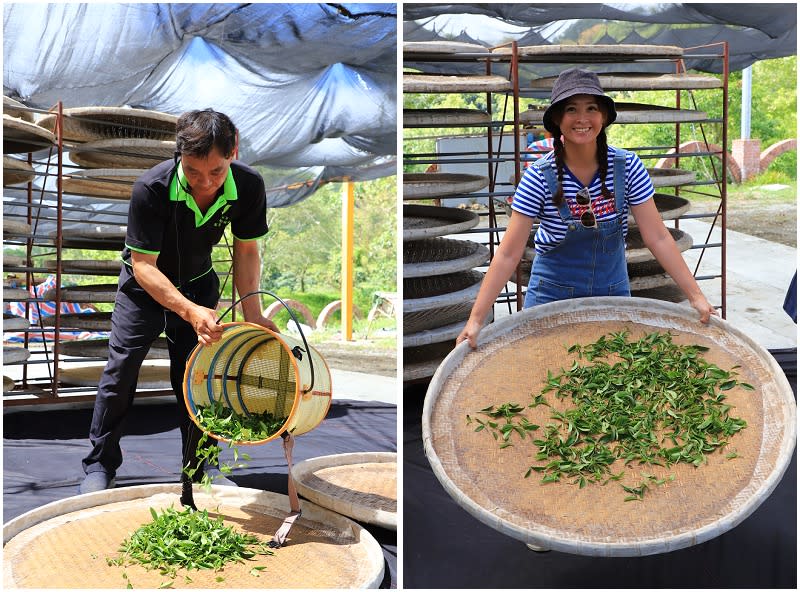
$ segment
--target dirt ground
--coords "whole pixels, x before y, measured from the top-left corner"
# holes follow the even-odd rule
[[[729,205],[727,213],[727,227],[732,230],[740,232],[796,248],[797,244],[797,206],[793,204],[774,204],[768,205],[746,204],[737,203]]]

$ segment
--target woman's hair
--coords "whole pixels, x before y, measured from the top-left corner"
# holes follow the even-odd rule
[[[206,156],[216,147],[224,158],[231,158],[236,146],[237,130],[228,116],[209,108],[202,110],[195,110],[184,113],[178,118],[176,126],[176,148],[179,153],[194,156]]]
[[[599,168],[599,175],[601,182],[601,194],[608,199],[613,199],[613,195],[605,185],[608,165],[607,154],[608,148],[606,130],[605,125],[597,137],[597,149],[596,156]],[[553,196],[553,203],[558,207],[563,201],[563,180],[565,156],[565,149],[561,139],[560,129],[558,129],[556,134],[554,134],[554,153],[557,170],[557,174],[558,184],[556,193]],[[555,118],[560,121],[560,116]]]

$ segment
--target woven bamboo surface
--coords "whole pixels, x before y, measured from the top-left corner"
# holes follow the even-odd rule
[[[435,75],[411,74],[403,74],[403,93],[451,93],[474,92],[499,92],[511,90],[511,82],[503,76],[481,76],[477,75],[469,76]]]
[[[453,293],[468,289],[481,281],[484,273],[473,269],[465,271],[425,277],[409,278],[403,278],[404,311],[408,311],[426,308],[432,304],[441,302],[440,297],[446,297],[447,302],[455,302],[456,296],[451,296]]]
[[[63,384],[80,386],[97,387],[106,364],[99,363],[92,365],[86,364],[79,367],[67,368],[62,368],[60,372],[60,380]],[[137,389],[171,389],[170,372],[169,366],[163,365],[143,364],[139,370],[137,385]]]
[[[134,183],[139,176],[144,173],[145,169],[128,169],[116,168],[114,169],[91,169],[76,171],[63,179],[62,183],[63,191],[67,193],[118,200],[130,200]]]
[[[70,159],[78,166],[90,168],[115,168],[148,169],[163,161],[172,159],[176,149],[175,141],[129,138],[115,138],[84,143],[71,148],[69,153]]]
[[[23,362],[30,358],[31,352],[23,346],[9,345],[3,345],[3,363],[12,363]]]
[[[4,313],[3,316],[3,330],[10,331],[21,331],[29,328],[30,326],[28,319],[15,315]]]
[[[646,168],[654,187],[677,186],[693,182],[697,179],[694,172],[680,169],[670,169]]]
[[[12,301],[25,300],[31,298],[31,294],[26,289],[22,288],[18,288],[8,287],[4,286],[2,292],[2,299],[5,301]]]
[[[3,264],[3,268],[7,270],[8,268],[21,267],[25,266],[25,257],[16,255],[6,254],[4,252],[2,259]]]
[[[3,156],[3,186],[10,186],[29,182],[35,178],[35,173],[33,168],[28,162],[7,156]]]
[[[448,127],[484,127],[491,124],[491,117],[487,111],[479,109],[453,108],[440,108],[436,109],[403,109],[403,128]]]
[[[72,328],[93,331],[111,331],[111,312],[97,312],[95,313],[76,313],[60,314],[60,329]],[[55,326],[55,316],[50,316],[41,318],[43,326]]]
[[[79,357],[104,357],[108,355],[108,351],[109,339],[85,339],[87,340],[64,341],[59,344],[60,351],[63,355]],[[160,359],[169,359],[168,347],[166,338],[159,337],[152,345],[145,359],[147,360]]]
[[[26,222],[18,218],[3,216],[3,231],[4,235],[27,236],[31,234],[31,226]]]
[[[63,136],[65,140],[75,142],[88,142],[116,138],[137,138],[169,141],[175,139],[177,116],[149,110],[127,108],[90,106],[64,109],[63,114]],[[38,125],[52,132],[56,122],[56,115],[52,114],[41,119]]]
[[[612,74],[598,74],[599,82],[604,91],[633,90],[675,90],[721,88],[722,81],[710,75],[686,74],[669,74],[655,75],[647,73],[636,73]],[[551,90],[557,76],[533,79],[530,84],[532,88]]]
[[[96,303],[100,302],[107,303],[114,302],[117,290],[117,283],[111,284],[100,284],[80,286],[70,286],[61,288],[61,300],[67,302],[75,302]],[[50,288],[41,296],[46,300],[54,300],[56,295],[56,288]]]
[[[397,529],[397,454],[387,452],[362,452],[330,455],[308,459],[293,466],[292,475],[299,494],[318,505],[353,519],[393,530]]]
[[[466,194],[482,190],[489,185],[489,178],[481,175],[457,173],[405,173],[403,177],[403,199],[412,199],[431,198],[452,195]]]
[[[403,241],[409,241],[437,237],[460,232],[473,228],[478,225],[480,218],[476,212],[458,208],[411,204],[403,204]]]
[[[489,252],[488,248],[474,241],[467,241],[444,238],[443,237],[403,242],[403,277],[414,278],[433,275],[450,274],[471,269],[482,265],[489,260]]]
[[[631,291],[637,291],[654,289],[659,288],[673,284],[674,280],[667,273],[655,273],[648,275],[642,275],[630,277],[629,282]]]
[[[685,294],[682,291],[674,282],[655,288],[639,290],[631,290],[632,296],[640,298],[653,299],[676,303],[682,303],[687,301]]]
[[[489,49],[481,45],[471,43],[452,41],[412,41],[403,43],[403,53],[408,57],[414,58],[416,54],[440,54],[449,55],[463,53],[489,53]]]
[[[11,378],[7,376],[3,375],[3,392],[9,392],[13,390],[15,386],[15,381]]]
[[[96,272],[117,273],[123,264],[121,260],[117,259],[109,260],[80,260],[62,259],[61,264],[63,273],[95,271]],[[52,259],[44,261],[44,267],[53,270],[57,269],[57,260]]]
[[[149,509],[179,508],[179,485],[147,485],[121,488],[78,496],[46,505],[7,523],[4,527],[4,587],[98,589],[125,588],[128,581],[136,588],[156,588],[171,580],[173,588],[212,589],[366,588],[379,586],[383,576],[384,560],[380,547],[368,531],[349,519],[305,501],[301,502],[302,515],[295,523],[285,545],[269,556],[258,556],[245,562],[228,564],[221,570],[179,570],[176,578],[170,578],[139,565],[110,566],[105,559],[118,556],[116,550],[139,527],[152,521]],[[208,509],[210,516],[221,515],[225,524],[268,541],[289,512],[288,496],[253,489],[213,486],[210,495],[196,487],[193,498],[199,509]],[[251,572],[254,567],[264,567],[257,578]]]
[[[753,340],[726,322],[713,317],[708,325],[701,325],[691,307],[634,298],[597,298],[562,301],[535,307],[503,319],[481,332],[478,349],[470,352],[468,344],[460,344],[439,367],[428,389],[423,414],[423,441],[434,472],[449,494],[467,511],[486,524],[510,536],[555,550],[584,555],[629,556],[661,553],[698,544],[733,528],[753,511],[774,489],[789,463],[795,444],[795,403],[791,387],[773,357]],[[713,453],[704,466],[676,465],[667,471],[659,467],[626,467],[623,483],[637,486],[642,470],[660,477],[675,474],[675,480],[647,494],[642,502],[625,502],[623,490],[613,483],[604,487],[592,483],[581,489],[567,481],[542,485],[536,476],[523,478],[535,454],[535,445],[517,445],[501,450],[492,439],[468,426],[464,417],[490,405],[511,401],[526,404],[542,387],[548,371],[557,372],[573,363],[565,348],[576,343],[589,343],[610,332],[628,329],[635,338],[656,330],[673,332],[675,343],[704,345],[711,349],[703,357],[726,370],[740,364],[738,379],[756,386],[753,392],[735,388],[727,392],[733,415],[746,419],[748,426],[729,440],[729,446],[737,451],[740,458],[726,459],[725,454]],[[551,422],[545,405],[525,410],[529,421],[542,425]],[[548,400],[557,408],[567,407],[550,396]],[[617,463],[611,467],[616,472],[624,468]]]
[[[555,58],[563,56],[590,62],[595,58],[599,58],[605,61],[612,59],[617,60],[658,57],[663,58],[679,58],[683,56],[683,48],[674,46],[624,44],[604,45],[574,44],[565,45],[551,44],[551,45],[517,46],[517,56],[530,56]],[[493,53],[508,55],[512,54],[513,48],[507,45],[492,49]]]
[[[32,123],[34,120],[33,113],[25,108],[27,107],[22,103],[16,100],[6,96],[3,96],[3,114],[18,118]]]
[[[55,144],[55,139],[52,132],[42,128],[36,124],[3,114],[3,153],[6,154],[30,152],[36,152],[43,149],[51,147]]]

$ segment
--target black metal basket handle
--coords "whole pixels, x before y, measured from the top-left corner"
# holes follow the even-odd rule
[[[223,312],[218,317],[217,324],[238,304],[245,299],[256,294],[266,294],[272,297],[281,303],[287,311],[297,327],[303,342],[307,356],[311,374],[311,382],[308,388],[302,392],[307,393],[313,389],[314,381],[314,372],[313,361],[309,345],[297,319],[289,306],[277,295],[267,290],[257,290],[242,296]],[[302,348],[296,346],[292,349],[292,353],[298,360],[302,361]]]

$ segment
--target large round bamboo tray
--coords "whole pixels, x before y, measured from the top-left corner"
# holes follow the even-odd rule
[[[582,62],[590,62],[594,61],[607,62],[611,60],[616,62],[633,60],[645,58],[667,58],[678,59],[683,56],[683,48],[675,46],[624,44],[607,45],[575,44],[569,45],[551,44],[551,45],[517,46],[517,53],[518,57],[530,57],[554,59],[564,58],[569,61],[578,60]],[[514,52],[512,47],[506,45],[501,47],[493,48],[491,52],[504,55],[510,55]]]
[[[468,76],[411,74],[405,73],[402,78],[403,86],[403,92],[408,93],[465,93],[500,92],[512,90],[511,83],[508,79],[502,76],[492,75],[483,76],[479,75]]]
[[[489,251],[487,247],[473,241],[465,241],[443,238],[433,238],[407,242],[403,243],[403,277],[411,278],[454,273],[467,270],[484,264],[488,261]]]
[[[674,281],[668,274],[664,273],[657,274],[633,276],[629,278],[630,292],[655,289],[671,285]]]
[[[62,247],[67,248],[93,249],[104,250],[123,250],[126,233],[126,226],[102,224],[86,224],[79,227],[70,227],[62,229]],[[55,238],[57,233],[53,231],[49,236]]]
[[[403,199],[418,199],[431,198],[472,193],[486,188],[489,184],[488,177],[480,175],[452,173],[405,173],[403,177]]]
[[[51,132],[33,123],[14,117],[3,113],[3,153],[6,154],[32,152],[36,152],[43,149],[49,148],[55,145],[55,137]]]
[[[682,90],[720,88],[722,85],[722,81],[712,76],[693,74],[669,74],[655,75],[647,73],[603,74],[599,73],[598,76],[600,84],[604,91],[633,90]],[[530,82],[533,89],[551,90],[557,76],[534,79]]]
[[[489,49],[481,45],[471,43],[452,41],[424,41],[418,42],[412,41],[403,43],[403,52],[406,57],[414,58],[419,54],[449,55],[465,53],[489,53]]]
[[[465,342],[456,347],[437,370],[426,395],[422,421],[424,448],[436,476],[457,503],[479,520],[505,534],[531,544],[568,553],[603,556],[638,556],[667,552],[704,542],[736,526],[756,509],[776,487],[792,457],[796,438],[796,407],[792,389],[779,365],[762,346],[727,322],[713,316],[707,325],[700,324],[695,311],[688,306],[643,299],[606,297],[566,300],[531,308],[505,318],[486,328],[480,335],[478,349],[473,352]],[[704,466],[675,465],[667,471],[657,467],[627,467],[622,483],[630,485],[640,470],[660,476],[675,474],[674,481],[650,493],[640,502],[625,502],[620,486],[588,484],[584,489],[567,481],[542,485],[536,477],[524,479],[536,447],[515,445],[502,450],[466,424],[465,417],[491,405],[513,400],[523,404],[545,384],[548,372],[571,366],[574,356],[565,351],[570,344],[595,342],[602,335],[628,328],[634,339],[654,331],[671,331],[675,343],[709,346],[704,358],[726,370],[738,365],[738,379],[754,385],[754,392],[736,388],[727,391],[727,402],[735,407],[735,415],[747,421],[747,427],[730,439],[729,448],[735,448],[739,457],[731,460],[718,453],[708,456]],[[525,411],[531,423],[548,424],[551,409],[541,406]],[[611,465],[615,473],[623,468]]]
[[[653,198],[657,209],[663,220],[673,220],[678,218],[688,211],[691,206],[690,201],[682,197],[668,194],[656,193]],[[635,227],[635,221],[632,214],[629,214],[628,221],[629,228]]]
[[[614,123],[628,124],[677,123],[697,122],[707,120],[708,116],[705,112],[696,110],[671,108],[662,106],[637,103],[615,102],[617,117]],[[546,107],[530,108],[520,112],[520,122],[527,124],[543,125],[543,114]]]
[[[403,109],[403,128],[450,127],[485,127],[491,124],[491,116],[485,110],[461,108],[440,108],[436,109]]]
[[[29,328],[30,324],[29,320],[23,317],[7,313],[3,313],[3,323],[2,327],[4,331],[23,331]]]
[[[86,363],[78,367],[62,368],[59,375],[62,384],[91,387],[97,387],[105,367],[105,363],[91,364]],[[172,388],[170,377],[170,368],[166,365],[143,364],[140,369],[137,382],[137,389],[168,390]]]
[[[25,257],[21,256],[13,255],[4,253],[2,259],[4,269],[8,271],[8,268],[16,268],[25,266]]]
[[[90,331],[111,331],[111,312],[97,312],[95,313],[69,313],[60,315],[60,329],[78,329]],[[41,319],[43,326],[55,327],[55,316],[48,316]]]
[[[473,304],[478,293],[483,276],[481,272],[473,270],[463,272],[404,280],[404,292],[403,309],[403,332],[408,334],[458,322],[466,322]],[[416,292],[421,297],[413,297]],[[436,290],[439,286],[443,290]]]
[[[176,144],[174,140],[160,140],[129,138],[114,138],[89,142],[70,148],[69,157],[78,166],[89,168],[149,169],[163,161],[172,159],[176,150]]]
[[[469,210],[449,207],[409,204],[403,204],[403,241],[409,241],[455,234],[473,228],[479,224],[480,219],[477,213]]]
[[[145,169],[127,169],[117,168],[115,169],[92,169],[76,171],[65,177],[62,182],[63,191],[67,193],[118,200],[128,200],[132,197],[133,185],[137,178],[144,173]]]
[[[318,505],[363,523],[373,524],[391,530],[397,530],[397,454],[390,452],[358,452],[315,457],[298,463],[293,466],[291,474],[299,494]]]
[[[30,236],[31,232],[31,225],[24,221],[16,217],[4,216],[3,219],[3,234],[6,236]]]
[[[676,303],[682,303],[687,301],[685,294],[682,291],[674,282],[655,288],[639,290],[632,290],[631,295],[638,298],[653,299]]]
[[[256,556],[251,560],[226,565],[222,570],[179,570],[174,580],[140,565],[110,566],[105,559],[117,557],[119,545],[139,527],[152,521],[150,508],[161,510],[172,506],[179,510],[180,485],[169,484],[125,487],[72,497],[45,505],[4,524],[4,588],[40,588],[51,587],[75,589],[106,588],[125,588],[128,581],[136,588],[158,589],[165,581],[171,581],[173,588],[211,589],[367,588],[379,586],[383,578],[384,560],[379,544],[368,531],[350,519],[306,501],[301,502],[302,516],[296,520],[286,544],[269,556]],[[212,486],[210,494],[196,486],[193,499],[199,509],[207,509],[211,516],[220,515],[226,524],[268,541],[289,512],[288,496],[253,489]],[[264,568],[256,577],[252,571],[255,566]]]
[[[61,288],[61,300],[65,302],[106,303],[114,303],[117,291],[117,283],[111,284],[100,284],[80,286],[69,286]],[[46,300],[55,300],[56,292],[56,288],[51,288],[44,293],[43,298]]]
[[[16,385],[15,380],[7,376],[3,375],[3,392],[12,392]]]
[[[80,273],[84,272],[105,273],[117,273],[121,270],[122,261],[118,259],[110,260],[61,260],[62,273]],[[44,267],[50,270],[56,270],[58,261],[53,259],[44,261]]]
[[[694,182],[696,178],[695,172],[681,169],[646,168],[654,187],[677,186]]]
[[[3,186],[10,186],[22,184],[32,181],[35,177],[35,172],[32,166],[28,162],[10,157],[3,155]]]
[[[403,346],[404,348],[421,346],[452,341],[454,343],[456,338],[464,327],[465,322],[458,322],[447,325],[412,333],[403,333]]]
[[[88,339],[86,340],[66,341],[59,344],[60,352],[65,355],[77,357],[105,357],[108,355],[109,339]],[[151,347],[145,360],[164,359],[169,359],[169,355],[167,341],[165,338],[158,338]]]
[[[91,106],[63,109],[63,136],[65,140],[75,142],[87,142],[115,138],[134,138],[170,141],[175,139],[177,117],[164,113],[141,109]],[[56,122],[56,114],[51,114],[38,121],[39,126],[52,132]]]
[[[627,264],[638,263],[654,260],[653,254],[645,245],[638,228],[631,228],[628,233],[626,239],[626,248],[625,255]],[[680,253],[686,251],[692,246],[693,242],[692,237],[682,230],[673,228],[668,229]]]
[[[2,297],[3,301],[23,301],[32,298],[31,293],[26,289],[22,288],[18,288],[3,286],[2,293]]]
[[[3,345],[3,363],[5,364],[18,363],[27,361],[30,357],[31,353],[27,348],[21,346],[9,345]]]
[[[3,96],[3,114],[13,117],[21,119],[28,122],[33,123],[34,119],[33,113],[22,103],[16,100],[6,96]]]

